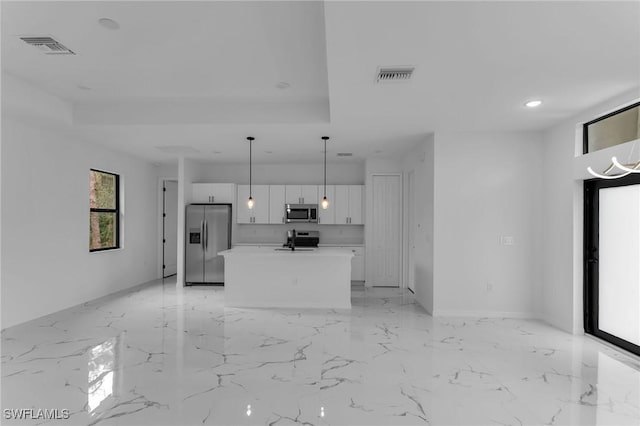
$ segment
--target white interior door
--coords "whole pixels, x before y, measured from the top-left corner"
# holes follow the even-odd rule
[[[177,243],[177,220],[178,198],[178,181],[164,181],[163,202],[163,277],[167,277],[176,274],[177,270],[177,254],[178,250]]]
[[[401,234],[402,230],[401,213],[401,181],[399,175],[373,175],[372,180],[373,187],[372,192],[372,243],[373,249],[372,286],[399,287],[401,279]]]
[[[408,174],[408,179],[407,183],[408,187],[408,213],[407,217],[408,223],[408,251],[407,249],[408,257],[408,281],[407,285],[410,290],[415,291],[415,228],[414,230],[415,222],[415,191],[414,184],[415,175],[412,169]]]

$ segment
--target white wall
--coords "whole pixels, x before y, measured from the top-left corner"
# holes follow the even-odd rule
[[[538,258],[541,225],[540,218],[542,148],[540,135],[535,133],[435,133],[434,256],[434,315],[537,317],[541,275]],[[516,244],[508,246],[500,244],[500,236],[512,236]],[[488,292],[487,283],[493,288]]]
[[[303,164],[253,164],[252,183],[257,184],[322,184],[324,174],[322,162],[320,158],[317,163]],[[248,163],[236,164],[195,163],[194,182],[225,183],[249,184],[249,168]],[[327,167],[327,184],[364,184],[364,164],[355,162],[333,163],[328,162]]]
[[[407,229],[405,236],[405,267],[408,268],[408,233],[413,233],[415,246],[414,253],[415,282],[414,286],[416,300],[432,315],[434,307],[433,255],[434,251],[433,243],[434,227],[434,135],[428,135],[424,142],[419,144],[416,148],[409,152],[404,161],[405,181],[405,226],[408,226],[408,207],[407,198],[411,196],[414,200],[415,215],[413,229]],[[410,171],[414,171],[414,193],[408,193],[407,176]]]
[[[68,104],[10,75],[2,74],[2,269],[1,273],[2,311],[2,328],[7,327],[48,314],[154,279],[156,272],[156,181],[154,167],[149,163],[88,143],[75,135],[70,124],[70,108]],[[120,173],[123,186],[123,248],[119,250],[89,253],[89,217],[88,200],[90,167]]]
[[[185,261],[185,228],[186,212],[185,207],[192,202],[192,183],[196,181],[194,177],[197,169],[195,162],[191,160],[180,157],[178,164],[178,196],[177,235],[177,251],[178,255],[177,270],[177,277],[176,284],[178,288],[184,285]]]
[[[544,207],[542,214],[543,224],[543,251],[541,257],[541,269],[543,273],[543,286],[541,294],[542,317],[552,325],[573,333],[583,333],[583,246],[583,180],[591,177],[585,169],[589,164],[597,171],[601,171],[609,165],[612,154],[626,159],[631,148],[630,143],[582,156],[581,124],[639,99],[637,90],[616,97],[581,113],[548,130],[543,136],[543,193],[542,203]]]

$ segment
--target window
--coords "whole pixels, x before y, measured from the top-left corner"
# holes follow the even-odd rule
[[[584,124],[583,133],[583,153],[585,154],[635,140],[640,138],[640,103],[636,103],[596,119]]]
[[[90,222],[89,245],[90,251],[99,251],[119,248],[120,211],[119,200],[119,175],[111,173],[91,169],[89,174],[90,190],[89,194],[90,204]]]

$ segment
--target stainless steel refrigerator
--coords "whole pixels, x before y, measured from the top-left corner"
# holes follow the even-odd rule
[[[231,204],[191,204],[186,207],[185,266],[185,285],[200,284],[224,284],[224,258],[218,255],[219,251],[231,248],[231,232],[232,226]]]

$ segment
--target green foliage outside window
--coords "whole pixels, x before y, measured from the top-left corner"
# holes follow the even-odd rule
[[[119,176],[115,174],[94,170],[90,170],[90,226],[89,243],[90,251],[118,248],[119,244],[118,232],[119,228],[119,207],[118,192]]]

